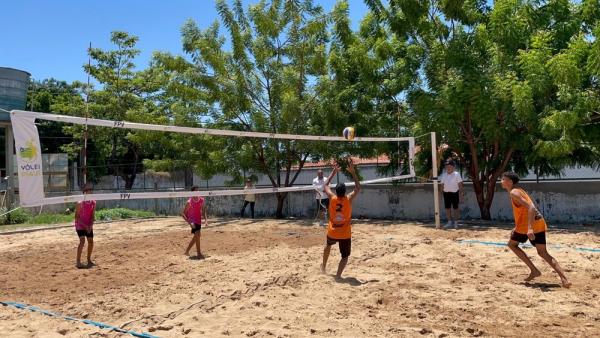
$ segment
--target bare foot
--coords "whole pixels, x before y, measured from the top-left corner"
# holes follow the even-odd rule
[[[532,271],[528,277],[523,280],[527,281],[530,281],[542,275],[540,271],[538,270],[534,271]]]
[[[87,267],[85,266],[81,263],[76,263],[76,267],[79,269],[83,269]]]
[[[189,256],[189,251],[186,251],[184,254],[184,255]]]
[[[90,260],[90,261],[87,262],[87,268],[90,268],[96,265],[95,263]]]
[[[200,255],[192,256],[189,257],[190,260],[204,260],[205,258],[201,253]]]
[[[572,283],[566,279],[563,279],[562,281],[561,279],[562,285],[565,288],[570,288],[572,285]]]

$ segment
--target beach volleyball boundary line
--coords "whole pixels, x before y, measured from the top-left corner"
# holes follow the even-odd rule
[[[503,242],[484,241],[476,240],[458,240],[457,242],[460,244],[475,244],[492,246],[501,247],[507,247],[507,243]],[[553,245],[549,245],[550,248],[557,249],[573,249],[577,251],[586,252],[596,252],[600,253],[600,248],[573,247],[562,246],[555,244]],[[526,243],[521,247],[530,248],[534,247],[530,244]]]
[[[6,302],[0,300],[0,304],[4,306],[11,307],[21,310],[27,310],[31,312],[39,313],[47,316],[52,317],[63,319],[70,321],[74,321],[93,326],[97,327],[101,329],[109,329],[116,332],[122,333],[129,334],[135,337],[144,338],[158,338],[160,337],[145,333],[140,333],[111,325],[107,324],[86,319],[80,319],[55,313],[33,306],[21,303],[6,301]]]

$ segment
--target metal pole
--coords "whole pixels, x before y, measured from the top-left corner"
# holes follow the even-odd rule
[[[87,153],[88,133],[88,129],[87,120],[89,116],[89,94],[90,80],[91,58],[91,51],[92,45],[90,41],[88,51],[88,71],[86,91],[85,109],[85,113],[86,123],[84,129],[84,143],[82,161],[83,170],[82,174],[83,178],[83,188],[87,183]]]
[[[6,193],[6,206],[7,210],[11,210],[13,205],[14,195],[14,138],[12,128],[11,126],[5,126],[5,143],[6,165],[7,184]]]
[[[438,177],[437,154],[437,148],[436,133],[432,131],[431,136],[431,140],[432,162],[432,177],[434,196],[434,210],[435,224],[437,229],[441,228],[440,215],[440,203],[439,192]]]

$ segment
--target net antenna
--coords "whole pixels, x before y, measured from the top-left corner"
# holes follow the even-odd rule
[[[98,193],[94,194],[46,197],[44,190],[41,152],[39,136],[35,123],[37,119],[74,124],[113,128],[185,133],[189,134],[274,139],[349,142],[344,137],[326,136],[283,134],[184,127],[168,125],[159,125],[107,120],[18,110],[10,111],[12,125],[15,136],[15,143],[18,150],[18,165],[19,185],[21,206],[27,207],[54,204],[77,202],[88,199],[103,200],[119,200],[173,198],[200,196],[230,196],[250,193],[259,194],[285,192],[308,191],[314,190],[314,186],[304,186],[261,188],[246,190],[239,189],[231,190],[185,191],[139,192]],[[415,151],[415,137],[355,137],[352,142],[409,142],[409,159],[410,169],[408,174],[362,181],[361,184],[367,184],[386,183],[415,177],[414,161]],[[354,182],[348,182],[347,186],[353,186]]]

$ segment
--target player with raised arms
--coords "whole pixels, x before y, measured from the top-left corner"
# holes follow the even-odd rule
[[[346,195],[346,185],[343,183],[338,183],[335,188],[335,194],[329,186],[329,181],[340,168],[335,167],[333,173],[329,177],[324,187],[326,193],[330,200],[328,213],[329,215],[329,221],[327,229],[326,244],[323,254],[323,259],[321,267],[322,274],[326,272],[326,267],[332,245],[338,243],[341,255],[341,259],[339,263],[336,275],[336,279],[340,279],[343,271],[347,264],[351,251],[351,227],[352,203],[361,189],[359,180],[356,173],[353,163],[349,162],[347,170],[351,175],[355,183],[354,190]]]

